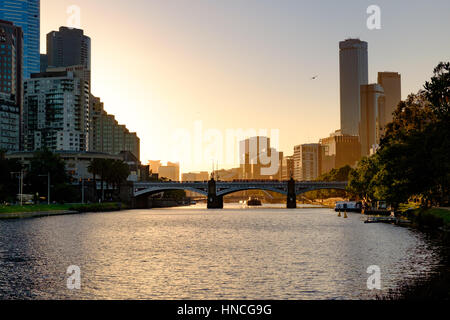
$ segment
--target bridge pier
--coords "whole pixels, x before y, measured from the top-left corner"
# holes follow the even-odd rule
[[[209,209],[223,209],[224,205],[223,204],[223,196],[208,196],[208,200],[207,207]]]
[[[216,182],[213,178],[208,183],[208,197],[207,208],[210,209],[223,209],[223,196],[219,196],[217,195]]]
[[[295,186],[295,181],[292,177],[288,182],[287,204],[287,208],[290,209],[296,209],[297,207],[296,197]]]

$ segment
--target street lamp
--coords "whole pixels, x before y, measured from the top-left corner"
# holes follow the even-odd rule
[[[19,190],[20,204],[22,207],[23,203],[23,179],[24,171],[22,170],[19,172],[11,172],[11,175],[18,174],[19,184]]]

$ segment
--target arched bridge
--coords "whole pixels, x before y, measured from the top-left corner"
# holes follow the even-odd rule
[[[345,190],[349,182],[297,182],[293,180],[287,181],[244,181],[226,182],[211,180],[207,182],[139,182],[133,183],[133,197],[136,198],[171,190],[181,190],[192,191],[204,195],[208,197],[208,208],[212,209],[223,208],[223,196],[240,191],[255,190],[261,190],[270,191],[286,195],[288,208],[296,208],[296,196],[306,192],[325,189],[338,189]]]

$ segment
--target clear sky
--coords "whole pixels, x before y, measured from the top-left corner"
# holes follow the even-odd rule
[[[294,145],[317,142],[339,128],[339,65],[338,42],[350,37],[357,37],[369,43],[369,82],[376,82],[378,71],[395,71],[402,74],[402,97],[420,89],[439,61],[450,61],[450,0],[425,1],[421,0],[308,0],[78,0],[41,0],[41,52],[45,52],[45,34],[67,24],[69,16],[67,8],[76,4],[81,10],[81,27],[92,40],[92,67],[93,93],[104,101],[105,109],[131,130],[136,131],[141,139],[141,160],[180,161],[182,171],[210,169],[212,160],[204,156],[202,161],[174,158],[173,132],[183,128],[194,135],[195,121],[202,121],[204,130],[213,129],[224,135],[227,129],[279,129],[280,150],[292,155]],[[368,30],[366,8],[374,3],[381,8],[381,30]],[[219,167],[230,167],[234,164],[220,159]],[[318,74],[318,80],[310,80]]]

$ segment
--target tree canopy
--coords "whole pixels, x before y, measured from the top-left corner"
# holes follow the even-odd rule
[[[448,203],[450,186],[450,63],[440,63],[434,70],[434,76],[424,85],[424,89],[415,94],[411,94],[405,101],[400,102],[394,113],[393,121],[387,125],[385,133],[381,140],[379,151],[375,155],[360,161],[356,170],[350,174],[349,190],[367,200],[385,200],[395,205],[406,201],[413,196],[417,196],[435,203]]]

